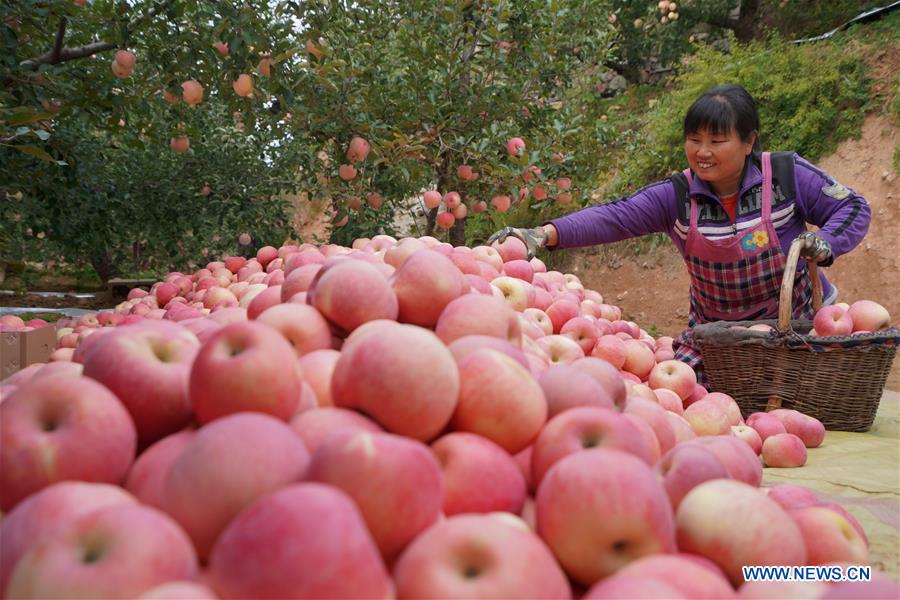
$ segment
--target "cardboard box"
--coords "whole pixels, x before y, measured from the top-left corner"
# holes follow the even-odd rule
[[[24,332],[6,332],[0,333],[0,382],[28,365],[39,362],[46,362],[56,347],[56,327],[51,324],[47,326]]]

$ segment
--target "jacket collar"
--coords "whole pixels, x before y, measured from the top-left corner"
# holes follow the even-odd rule
[[[743,196],[748,190],[762,184],[762,175],[760,166],[761,162],[761,157],[757,154],[753,153],[747,157],[745,162],[743,176],[739,194],[739,198]],[[704,196],[716,200],[718,199],[717,195],[711,189],[707,183],[698,177],[692,171],[692,180],[689,189],[689,197],[698,196]]]

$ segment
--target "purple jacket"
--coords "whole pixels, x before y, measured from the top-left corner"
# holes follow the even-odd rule
[[[858,245],[867,232],[871,218],[871,210],[864,198],[852,190],[841,186],[829,175],[795,154],[793,199],[783,193],[779,183],[773,176],[773,195],[772,220],[784,252],[788,251],[790,244],[810,223],[819,227],[818,234],[829,242],[834,258],[846,253]],[[613,242],[653,233],[666,233],[684,257],[689,222],[690,201],[678,202],[673,181],[667,179],[647,186],[632,195],[604,205],[589,207],[552,221],[559,234],[558,249],[580,247]],[[736,223],[732,223],[720,201],[704,181],[694,175],[689,194],[698,200],[698,226],[701,234],[712,239],[738,235],[744,230],[758,224],[760,219],[762,178],[758,154],[747,159],[735,214]],[[827,300],[834,290],[820,269],[824,296]]]

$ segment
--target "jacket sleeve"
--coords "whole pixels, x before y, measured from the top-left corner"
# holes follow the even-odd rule
[[[795,176],[798,205],[802,212],[805,221],[819,227],[817,234],[826,240],[831,246],[833,259],[848,252],[857,246],[867,233],[871,219],[871,210],[866,200],[852,189],[843,186],[828,174],[805,160],[800,155],[795,155]]]
[[[674,185],[667,179],[644,188],[632,195],[603,205],[589,207],[549,222],[555,226],[559,234],[559,241],[555,249],[589,246],[619,241],[652,233],[669,233],[674,225],[677,214]]]

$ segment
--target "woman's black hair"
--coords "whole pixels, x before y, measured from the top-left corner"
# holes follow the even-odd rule
[[[760,127],[756,102],[746,90],[739,85],[732,84],[719,86],[700,96],[689,109],[684,120],[684,136],[703,130],[707,130],[714,134],[727,134],[735,130],[743,141],[747,141],[755,131],[756,137],[753,148],[756,153],[760,151],[759,133]]]

